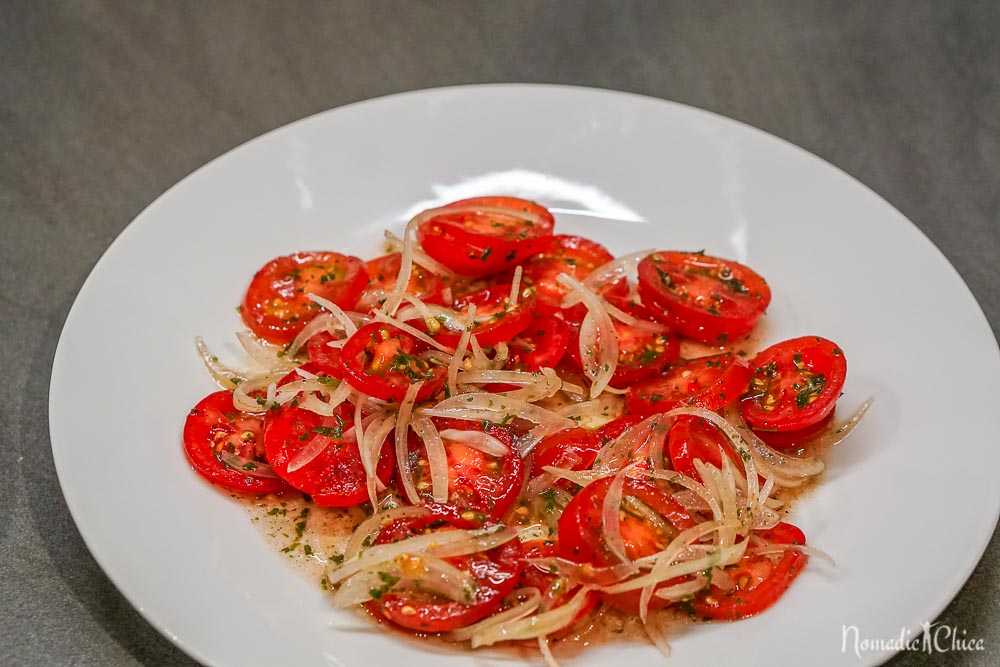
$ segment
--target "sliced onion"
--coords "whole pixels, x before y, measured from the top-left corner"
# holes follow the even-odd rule
[[[458,373],[463,363],[471,337],[471,333],[475,319],[476,306],[473,303],[469,308],[466,321],[451,362],[448,368],[448,395],[454,396],[460,393],[458,387]]]
[[[580,356],[585,373],[592,380],[591,399],[599,396],[613,376],[617,366],[619,350],[617,336],[610,315],[599,297],[573,277],[563,273],[556,278],[562,285],[576,292],[586,307],[588,312],[581,325],[580,334]]]
[[[354,334],[357,330],[355,318],[359,319],[363,319],[361,315],[355,313],[354,319],[345,311],[331,301],[315,294],[307,293],[305,296],[315,303],[321,306],[328,311],[337,321],[348,337]]]
[[[650,624],[643,619],[642,627],[649,640],[660,652],[666,658],[670,658],[671,654],[671,647],[667,639],[665,628],[662,627],[658,629],[651,627]]]
[[[427,334],[400,320],[389,316],[381,311],[374,311],[374,321],[386,323],[443,352],[450,354],[455,351],[442,344]]]
[[[361,571],[391,561],[403,554],[430,552],[434,553],[435,549],[455,543],[469,543],[473,531],[457,530],[449,530],[419,535],[389,544],[373,546],[356,556],[352,556],[336,567],[328,567],[327,575],[330,584],[336,584]]]
[[[602,514],[601,529],[603,538],[609,549],[619,561],[626,563],[630,561],[625,551],[624,541],[621,532],[620,517],[625,476],[625,470],[615,476],[610,485],[602,505]]]
[[[699,576],[692,580],[656,590],[654,594],[656,598],[672,601],[679,601],[686,597],[696,594],[706,586],[707,580],[706,576]],[[717,569],[718,573],[724,570]]]
[[[344,555],[350,558],[359,557],[365,543],[371,544],[374,539],[382,529],[399,519],[424,517],[430,515],[430,510],[423,506],[402,506],[385,510],[375,513],[363,522],[355,529],[344,550]],[[331,564],[330,569],[337,569],[336,564]]]
[[[502,641],[510,641],[532,639],[549,635],[570,625],[589,602],[592,587],[583,586],[566,604],[555,609],[514,620],[487,629],[471,637],[472,648],[487,646]]]
[[[408,437],[412,411],[416,397],[423,384],[422,381],[409,386],[400,404],[395,431],[395,454],[401,483],[405,494],[409,502],[415,505],[423,503],[414,485],[413,478],[413,473],[409,465],[409,458]]]
[[[517,304],[519,295],[523,269],[521,265],[518,265],[514,270],[509,300],[511,307],[516,306]]]
[[[747,540],[728,547],[722,547],[702,557],[668,565],[660,569],[655,568],[650,574],[637,577],[624,582],[601,587],[604,591],[610,594],[621,593],[641,589],[676,577],[699,572],[713,567],[727,565],[737,562],[742,556],[747,546]]]
[[[333,335],[336,330],[337,321],[331,313],[328,312],[317,315],[301,330],[287,347],[286,351],[289,356],[294,357],[307,343],[313,336],[321,332],[327,332]]]
[[[378,506],[377,492],[384,490],[386,487],[377,474],[379,456],[390,431],[396,426],[396,415],[391,413],[382,417],[376,418],[371,427],[366,429],[364,440],[359,442],[361,455],[363,464],[366,463],[366,479],[369,498],[373,506]]]
[[[303,395],[299,402],[299,407],[323,416],[333,416],[337,408],[348,399],[354,389],[346,382],[341,382],[329,397],[328,401],[324,401],[317,397],[315,393],[307,393]]]
[[[469,531],[470,540],[438,546],[433,549],[435,555],[441,558],[462,556],[467,554],[484,552],[495,548],[510,541],[518,539],[518,528],[498,526],[475,531]]]
[[[231,389],[248,380],[247,375],[236,371],[219,362],[218,358],[210,353],[202,337],[196,336],[195,341],[197,350],[209,374],[216,383],[224,389]]]
[[[440,437],[445,440],[457,442],[492,456],[501,457],[510,455],[510,448],[497,438],[484,431],[472,430],[446,429],[440,432]]]
[[[260,412],[270,407],[268,402],[265,398],[263,404],[254,397],[250,396],[251,393],[266,389],[284,377],[287,373],[277,372],[256,377],[237,384],[233,392],[233,405],[237,410],[250,413]]]
[[[539,590],[533,587],[527,587],[514,590],[507,598],[508,601],[516,601],[509,609],[491,616],[477,623],[459,629],[449,633],[448,638],[454,641],[465,641],[470,639],[475,635],[486,631],[493,627],[511,621],[520,619],[534,612],[539,606],[541,602],[541,596]]]
[[[806,479],[822,472],[825,467],[824,462],[811,458],[799,458],[783,454],[770,447],[754,434],[746,424],[736,406],[728,406],[722,414],[749,446],[755,463],[765,476],[775,478],[776,485],[785,486],[796,486]]]
[[[456,275],[452,270],[430,257],[417,246],[413,246],[413,262],[441,276],[452,277]],[[390,248],[394,251],[401,251],[404,243],[402,239],[387,229],[384,234]]]
[[[637,266],[640,261],[656,251],[651,249],[636,252],[621,256],[595,269],[583,280],[583,284],[594,292],[607,283],[620,279],[629,279],[637,273]],[[563,299],[562,308],[568,308],[580,302],[579,295],[571,292]]]
[[[604,307],[606,308],[610,316],[632,327],[643,330],[659,333],[665,333],[669,331],[669,328],[662,324],[638,318],[616,307],[605,300],[602,299]]]
[[[548,473],[559,479],[565,479],[574,483],[580,486],[586,486],[595,481],[612,475],[615,472],[608,472],[597,470],[586,470],[578,471],[565,469],[553,466],[544,466],[543,470]]]
[[[550,648],[547,636],[543,635],[538,637],[537,636],[537,641],[540,653],[541,653],[547,667],[561,667],[555,658]]]
[[[382,589],[390,583],[393,592],[430,592],[460,602],[468,602],[474,594],[476,583],[472,576],[440,558],[426,554],[419,555],[399,555],[394,562],[380,566],[378,571],[367,570],[357,573],[341,584],[332,601],[335,607],[350,607],[372,599],[372,589]],[[394,580],[386,581],[386,575],[394,576]]]
[[[269,464],[252,460],[226,451],[221,451],[216,454],[226,466],[250,477],[265,479],[276,479],[280,477]]]
[[[270,371],[284,370],[289,371],[297,365],[282,356],[277,356],[281,348],[264,342],[245,330],[235,334],[246,354],[260,367]]]
[[[809,545],[796,544],[772,543],[772,544],[765,546],[749,548],[746,554],[755,555],[782,554],[789,551],[795,551],[819,558],[832,566],[836,567],[836,562],[830,554]]]
[[[448,492],[449,486],[447,453],[446,448],[436,427],[428,417],[418,416],[411,421],[415,432],[423,442],[427,458],[428,467],[431,480],[431,494],[434,502],[443,503],[448,502]]]
[[[834,446],[845,440],[854,430],[868,411],[873,403],[874,397],[869,397],[848,419],[838,425],[829,432],[809,443],[810,446],[820,450],[824,449],[829,446]]]

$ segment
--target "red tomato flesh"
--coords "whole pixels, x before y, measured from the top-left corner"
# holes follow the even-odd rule
[[[402,399],[411,383],[424,382],[415,400],[424,400],[436,394],[443,387],[447,373],[446,367],[432,363],[417,355],[426,348],[425,344],[409,334],[390,325],[379,323],[372,323],[362,327],[348,339],[341,351],[339,360],[343,376],[354,388],[366,394],[385,401],[398,401]]]
[[[368,285],[357,302],[359,310],[364,311],[380,307],[388,295],[395,287],[401,267],[401,253],[397,252],[365,262],[365,269],[369,277]],[[428,303],[440,304],[444,283],[440,277],[415,263],[411,270],[411,276],[407,286],[406,292]]]
[[[544,314],[552,314],[561,311],[561,302],[569,290],[556,280],[559,274],[565,273],[581,281],[598,267],[613,260],[613,256],[600,244],[581,237],[565,235],[556,235],[551,238],[548,246],[539,254],[533,257],[523,265],[523,280],[526,285],[533,287],[536,291],[538,312]]]

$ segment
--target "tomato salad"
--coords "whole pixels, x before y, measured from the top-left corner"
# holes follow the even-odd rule
[[[836,424],[834,412],[846,379],[846,352],[817,334],[781,341],[753,355],[739,346],[771,302],[771,289],[761,275],[743,264],[697,251],[643,251],[617,258],[593,239],[555,234],[555,217],[541,205],[513,197],[491,196],[458,201],[415,216],[400,239],[386,232],[394,252],[367,261],[335,251],[301,252],[271,260],[253,277],[239,311],[248,330],[237,334],[255,370],[246,373],[224,365],[198,340],[202,360],[221,389],[205,397],[188,414],[183,433],[184,450],[194,470],[218,486],[243,495],[300,494],[314,507],[357,508],[365,514],[339,553],[326,552],[323,582],[337,607],[361,607],[382,623],[479,647],[504,642],[536,642],[546,662],[556,663],[549,646],[605,607],[638,618],[661,649],[657,610],[675,609],[701,620],[731,621],[761,613],[781,597],[816,551],[800,529],[783,521],[781,493],[819,476],[825,464],[804,451],[840,441],[854,429],[871,402]]]

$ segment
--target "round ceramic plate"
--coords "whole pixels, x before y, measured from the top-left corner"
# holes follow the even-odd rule
[[[351,615],[333,610],[317,584],[300,576],[260,537],[244,508],[191,472],[180,448],[181,425],[189,408],[213,389],[191,342],[197,334],[231,357],[239,321],[235,309],[255,269],[273,257],[304,249],[329,249],[370,256],[380,244],[383,228],[399,230],[410,214],[432,205],[473,195],[505,193],[537,200],[557,213],[557,231],[595,237],[617,254],[649,247],[699,249],[747,263],[767,278],[775,295],[764,324],[766,341],[816,333],[838,341],[851,366],[841,406],[848,411],[874,395],[875,405],[859,430],[832,454],[823,484],[795,508],[793,519],[815,545],[837,558],[836,569],[814,560],[775,608],[740,623],[700,625],[674,638],[671,665],[717,664],[734,659],[783,664],[807,657],[812,664],[875,664],[889,655],[862,642],[916,632],[943,609],[973,569],[991,536],[1000,508],[1000,451],[993,442],[1000,429],[1000,355],[985,319],[967,288],[937,249],[897,211],[863,185],[805,151],[745,125],[687,106],[613,92],[561,87],[511,85],[442,89],[383,98],[326,112],[265,135],[217,159],[170,189],[131,223],[100,260],[72,307],[59,343],[51,379],[50,417],[53,453],[66,499],[88,547],[115,584],[152,624],[195,658],[213,665],[421,665],[512,664],[530,657],[433,648],[353,622]],[[573,665],[661,665],[664,659],[649,645],[624,641],[597,647],[573,658]]]

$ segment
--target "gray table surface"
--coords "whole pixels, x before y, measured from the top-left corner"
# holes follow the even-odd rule
[[[162,191],[205,162],[265,131],[307,115],[358,100],[425,87],[482,82],[550,82],[619,89],[687,103],[742,120],[804,147],[852,174],[901,210],[945,253],[974,292],[996,334],[1000,324],[1000,2],[778,2],[586,3],[580,2],[414,3],[42,2],[27,0],[0,3],[0,370],[0,469],[7,471],[0,495],[0,665],[191,664],[189,659],[145,622],[114,588],[87,552],[60,493],[49,448],[47,394],[54,349],[67,312],[90,269],[121,229]],[[965,665],[1000,663],[1000,546],[996,537],[965,587],[938,620],[986,640],[986,652],[938,655],[936,659]],[[928,656],[904,653],[893,665],[925,664]]]

